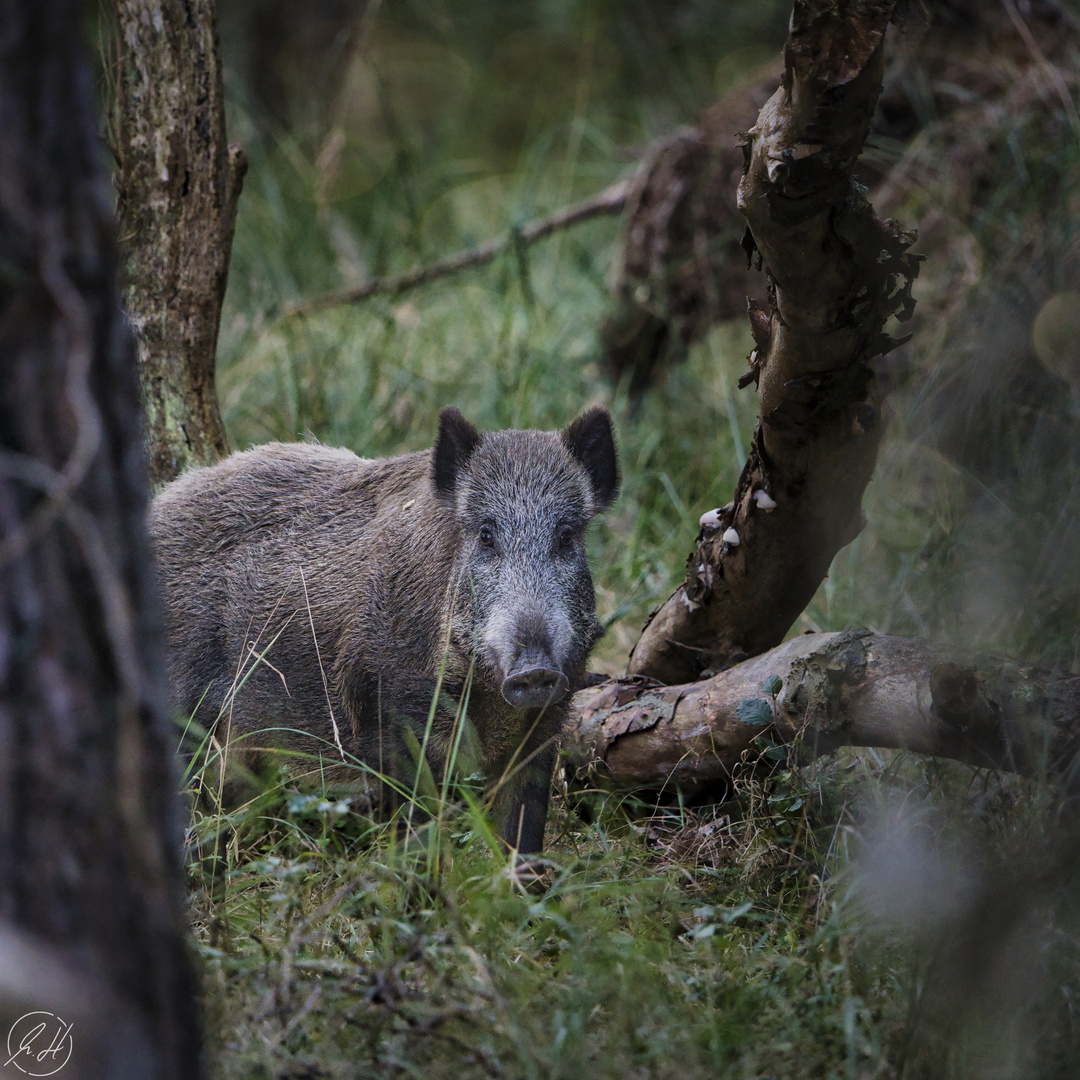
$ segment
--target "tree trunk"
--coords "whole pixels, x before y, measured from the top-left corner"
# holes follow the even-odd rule
[[[91,67],[80,35],[86,13],[77,0],[0,0],[0,351],[6,370],[0,400],[0,1014],[41,1009],[75,1021],[72,1062],[63,1075],[193,1078],[203,1075],[195,979],[185,933],[178,784],[172,765],[173,736],[166,713],[160,625],[144,521],[147,496],[134,346],[120,306],[109,181],[101,159]]]
[[[739,189],[739,205],[749,225],[745,247],[761,259],[768,274],[770,310],[751,305],[750,320],[756,345],[746,380],[759,383],[760,420],[732,502],[705,519],[683,583],[650,620],[632,654],[627,671],[669,683],[687,682],[777,645],[813,596],[837,551],[862,529],[861,498],[876,461],[880,427],[872,359],[896,344],[882,331],[887,318],[911,313],[910,284],[917,271],[917,257],[903,254],[913,239],[894,223],[878,220],[851,178],[881,89],[884,36],[894,5],[889,1],[839,6],[823,0],[796,0],[786,49],[784,82],[762,110],[746,141],[746,170]]]
[[[139,367],[146,417],[151,484],[157,488],[191,465],[211,464],[229,452],[218,404],[215,377],[216,346],[239,195],[247,162],[242,150],[226,143],[222,78],[213,0],[113,0],[120,45],[116,108],[118,212],[125,259],[121,282],[129,314],[138,336]]]
[[[859,631],[805,635],[692,686],[664,687],[643,679],[617,681],[579,692],[580,721],[563,740],[568,765],[594,783],[625,788],[671,789],[694,795],[726,784],[736,766],[790,744],[812,757],[847,745],[905,749],[1031,775],[1058,775],[1070,789],[1080,786],[1074,767],[1080,731],[1080,676],[1055,674],[997,658],[977,656],[933,643]]]

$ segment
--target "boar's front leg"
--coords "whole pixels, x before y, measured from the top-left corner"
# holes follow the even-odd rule
[[[492,807],[493,820],[499,834],[509,847],[524,855],[538,854],[542,852],[551,781],[557,750],[552,744],[538,753],[514,775],[506,779],[498,789]]]

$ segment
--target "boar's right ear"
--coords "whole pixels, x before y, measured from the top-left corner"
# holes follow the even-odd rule
[[[481,441],[481,436],[475,427],[466,420],[458,409],[448,406],[440,412],[438,436],[432,451],[432,463],[431,476],[436,495],[443,498],[453,497],[458,475]]]
[[[617,496],[620,483],[620,474],[610,415],[606,409],[595,407],[586,411],[561,432],[561,440],[566,448],[586,470],[592,486],[596,512],[605,510],[612,504]]]

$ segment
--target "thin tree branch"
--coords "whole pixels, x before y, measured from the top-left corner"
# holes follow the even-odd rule
[[[399,275],[372,279],[352,288],[327,293],[297,302],[286,309],[283,318],[309,314],[331,307],[361,303],[376,295],[393,295],[461,271],[486,266],[517,243],[530,245],[555,233],[601,216],[621,213],[626,201],[630,181],[624,180],[614,184],[588,199],[560,209],[545,217],[533,219],[506,236],[490,240],[478,246],[453,253],[425,266],[416,267]]]

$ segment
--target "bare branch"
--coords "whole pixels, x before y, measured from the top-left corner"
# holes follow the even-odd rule
[[[331,307],[361,303],[376,295],[393,295],[461,271],[485,266],[516,243],[530,245],[555,233],[601,216],[621,213],[626,201],[630,181],[619,181],[586,200],[560,209],[547,216],[531,220],[507,236],[490,240],[476,247],[453,253],[425,266],[417,267],[398,275],[372,279],[352,288],[327,293],[298,302],[285,310],[284,317],[304,315]]]

